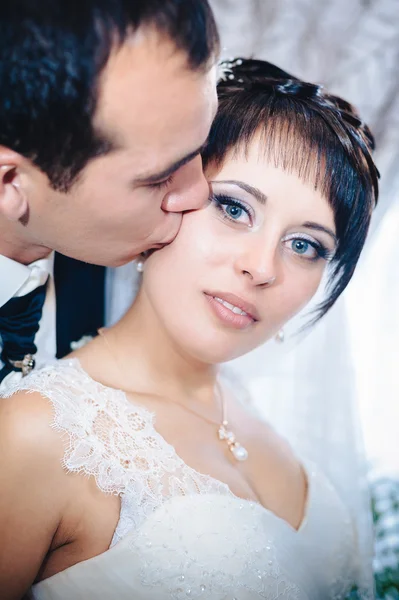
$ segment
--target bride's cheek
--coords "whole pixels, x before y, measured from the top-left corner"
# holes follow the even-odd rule
[[[222,220],[219,215],[210,215],[207,220],[197,232],[197,237],[200,241],[198,247],[202,252],[203,257],[212,264],[217,265],[223,264],[225,266],[230,263],[231,258],[243,251],[245,246],[242,231],[238,230]]]
[[[221,247],[220,241],[220,236],[218,237],[207,222],[201,223],[202,222],[194,223],[192,227],[188,228],[182,233],[182,237],[178,241],[180,246],[176,248],[181,260],[186,260],[190,257],[190,261],[197,263],[199,267],[202,263],[208,263],[212,258],[216,256]]]

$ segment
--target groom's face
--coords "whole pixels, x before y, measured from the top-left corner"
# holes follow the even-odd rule
[[[31,202],[28,226],[35,242],[75,258],[98,264],[117,266],[135,258],[139,253],[157,245],[167,243],[174,239],[180,227],[182,212],[202,207],[208,198],[208,186],[203,174],[199,152],[206,140],[216,108],[215,68],[211,67],[205,71],[194,71],[188,66],[186,54],[176,49],[171,41],[153,32],[146,31],[136,34],[111,56],[100,81],[98,105],[94,120],[95,129],[111,142],[113,149],[108,153],[91,160],[67,193],[53,190],[43,173]]]

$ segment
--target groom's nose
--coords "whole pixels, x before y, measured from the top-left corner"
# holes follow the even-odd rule
[[[209,186],[202,169],[202,161],[200,156],[198,156],[176,173],[170,192],[166,195],[162,204],[162,209],[167,212],[183,212],[202,208],[208,203],[209,195]]]

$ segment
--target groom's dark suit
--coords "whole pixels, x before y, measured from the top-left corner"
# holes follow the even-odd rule
[[[56,322],[57,344],[57,357],[61,358],[70,352],[72,341],[80,340],[83,335],[95,333],[99,327],[104,326],[105,310],[105,268],[81,262],[56,253],[54,265],[54,278],[56,294]]]
[[[92,265],[67,258],[56,253],[34,262],[27,266],[0,255],[0,386],[6,385],[10,371],[28,369],[33,355],[37,365],[45,365],[55,357],[62,358],[72,351],[71,342],[81,342],[83,336],[96,334],[97,330],[104,325],[109,326],[118,321],[130,306],[137,292],[138,275],[134,262],[112,269]]]

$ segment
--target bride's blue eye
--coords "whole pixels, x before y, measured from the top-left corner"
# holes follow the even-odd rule
[[[309,242],[299,239],[295,239],[297,240],[293,240],[291,245],[293,250],[297,253],[300,254],[306,254],[310,246]]]
[[[283,241],[292,253],[298,256],[311,261],[316,261],[320,259],[323,259],[327,261],[331,260],[333,253],[321,243],[315,239],[309,238],[304,234],[300,235],[299,234],[287,236]]]
[[[249,227],[252,227],[254,216],[252,208],[241,201],[232,197],[222,194],[212,194],[210,199],[223,218],[233,223],[235,223]]]
[[[229,206],[226,206],[225,209],[226,213],[233,219],[236,220],[240,218],[243,212],[243,209],[238,206],[233,205]]]

